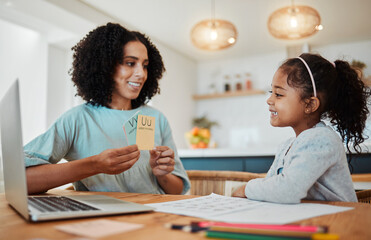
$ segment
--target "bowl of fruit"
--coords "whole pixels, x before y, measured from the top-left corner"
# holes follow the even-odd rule
[[[191,131],[185,133],[185,137],[188,144],[192,149],[203,148],[208,148],[211,136],[210,128],[218,123],[208,120],[206,116],[203,117],[199,118],[194,118],[193,121],[193,125],[194,125]]]
[[[199,148],[207,148],[210,141],[210,135],[211,137],[210,130],[206,128],[193,127],[192,130],[186,133],[186,138],[190,146],[190,148],[194,149]]]

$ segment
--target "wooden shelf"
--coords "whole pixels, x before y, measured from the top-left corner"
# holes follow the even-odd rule
[[[264,94],[265,92],[261,90],[257,90],[253,89],[255,90],[250,90],[236,91],[221,93],[210,94],[200,95],[193,95],[193,99],[196,100],[202,100],[218,98],[226,98],[231,97],[246,96],[253,95]]]

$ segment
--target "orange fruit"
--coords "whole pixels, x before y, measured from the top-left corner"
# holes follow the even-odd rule
[[[200,130],[199,128],[199,132],[198,134],[204,138],[209,139],[211,135],[210,130],[206,128],[201,128]]]
[[[193,127],[191,131],[191,134],[194,136],[198,135],[199,131],[199,128],[197,127]]]
[[[197,147],[198,149],[197,144],[191,144],[191,148],[193,149],[197,149]]]
[[[208,147],[206,143],[204,142],[199,142],[197,145],[198,148],[207,148]]]

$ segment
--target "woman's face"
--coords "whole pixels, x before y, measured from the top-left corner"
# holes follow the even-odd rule
[[[147,50],[144,44],[138,41],[132,41],[125,44],[124,49],[123,64],[117,65],[115,75],[114,73],[115,88],[112,93],[112,101],[111,106],[114,108],[122,109],[129,105],[132,100],[137,98],[144,84],[147,79],[147,70],[149,62],[148,57]],[[132,106],[130,104],[129,108]]]

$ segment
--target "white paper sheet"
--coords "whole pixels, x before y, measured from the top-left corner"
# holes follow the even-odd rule
[[[242,198],[229,197],[215,194],[209,194],[211,195],[191,199],[168,202],[151,204],[145,204],[157,209],[154,211],[204,218],[210,220],[227,222],[242,223],[282,224],[284,224],[304,219],[323,215],[336,213],[353,209],[350,207],[342,207],[324,204],[303,203],[297,204],[279,204],[256,201]]]

